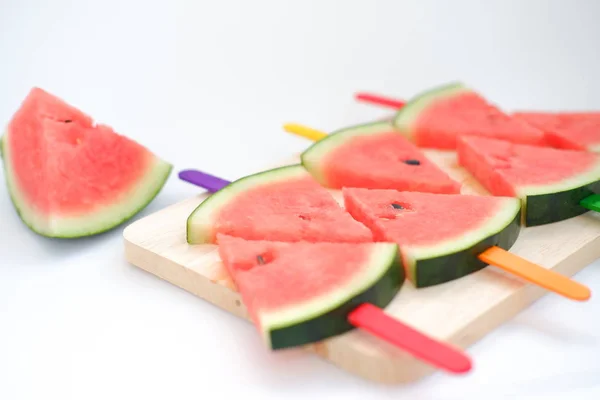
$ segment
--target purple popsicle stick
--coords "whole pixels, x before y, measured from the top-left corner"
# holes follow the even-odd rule
[[[213,193],[221,189],[230,184],[230,182],[226,180],[213,176],[197,170],[189,169],[187,170],[179,171],[179,178],[183,180],[203,188]]]

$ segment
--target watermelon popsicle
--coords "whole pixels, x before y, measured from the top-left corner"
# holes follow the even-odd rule
[[[547,144],[553,147],[566,149],[585,150],[595,152],[600,152],[600,111],[526,111],[522,110],[510,113],[509,115],[543,131]],[[360,92],[355,95],[356,100],[398,110],[405,106],[406,102],[398,99],[394,99],[376,94]]]
[[[571,280],[567,277],[560,275],[524,260],[515,255],[511,254],[507,251],[513,243],[506,242],[504,248],[494,245],[494,250],[483,254],[479,258],[466,257],[470,261],[465,263],[458,268],[443,270],[445,262],[456,263],[452,258],[461,252],[453,253],[452,247],[448,248],[441,259],[446,261],[434,264],[434,269],[429,268],[425,270],[431,277],[423,279],[417,279],[419,267],[415,267],[413,282],[419,287],[440,283],[461,277],[483,267],[484,263],[491,264],[523,279],[574,300],[586,300],[590,297],[589,289]],[[311,137],[320,141],[327,137],[325,133],[296,124],[288,124],[284,127],[286,131],[306,137]],[[433,219],[427,229],[431,229],[437,225]],[[482,242],[475,244],[479,246],[485,242],[482,237]],[[460,262],[467,261],[459,256]],[[513,204],[519,201],[511,198]],[[522,221],[516,219],[517,225]],[[489,237],[496,239],[493,235]],[[405,229],[400,226],[400,230]],[[377,232],[375,236],[377,241]],[[364,223],[364,220],[359,220]]]
[[[344,187],[358,187],[372,189],[393,189],[407,191],[416,191],[436,193],[460,193],[461,184],[450,176],[434,163],[416,146],[403,136],[398,134],[388,121],[377,121],[369,123],[346,127],[329,134],[322,133],[314,129],[297,124],[285,124],[284,130],[302,136],[313,139],[314,143],[301,154],[301,163],[312,176],[323,186],[330,189],[340,189]]]
[[[523,208],[523,225],[528,226],[537,226],[557,222],[583,214],[591,209],[598,211],[600,187],[600,154],[585,151],[558,149],[517,144],[495,139],[472,137],[465,137],[460,139],[457,151],[459,164],[472,174],[492,195],[517,197],[521,200]]]
[[[548,143],[554,147],[565,149],[583,150],[600,153],[600,112],[594,112],[590,111],[582,112],[553,112],[531,111],[519,111],[512,113],[512,116],[521,120],[544,131]]]
[[[212,243],[220,245],[219,240],[225,237],[225,246],[221,249],[224,263],[241,291],[244,300],[259,330],[269,337],[264,340],[272,346],[284,346],[301,345],[343,333],[351,328],[360,328],[439,368],[458,373],[471,370],[471,360],[458,349],[433,339],[386,315],[382,309],[395,295],[405,277],[396,245],[392,243],[373,243],[369,230],[346,214],[353,221],[369,232],[369,241],[349,242],[314,235],[317,231],[326,229],[317,225],[313,230],[309,229],[310,222],[324,211],[315,209],[307,196],[289,187],[290,179],[313,179],[301,166],[288,166],[249,176],[216,188],[214,176],[193,170],[182,171],[179,176],[186,181],[207,189],[213,194],[199,205],[188,220],[188,240],[191,244]],[[262,193],[271,203],[271,211],[260,218],[247,213],[248,209],[244,207],[241,220],[236,220],[245,230],[232,231],[219,215],[228,203],[237,207],[244,204],[235,200],[267,182],[272,193]],[[264,290],[265,283],[278,277],[285,276],[286,281],[299,283],[305,292],[322,293],[318,301],[310,301],[306,304],[290,304],[290,309],[275,311],[269,308],[270,302]],[[264,226],[273,214],[279,217],[284,214],[301,221],[300,226],[288,218],[276,220],[282,223],[288,222],[289,226],[278,226],[286,240],[278,240],[275,235],[275,227],[266,231]],[[354,265],[365,278],[340,281],[334,271]],[[298,254],[309,254],[312,249],[315,255],[306,255],[306,268],[301,266],[283,270],[286,275],[277,274],[288,259],[297,260]],[[317,192],[316,198],[328,208],[334,199],[326,200],[319,193],[329,193],[315,182],[318,189],[305,185],[303,191],[313,190]],[[337,289],[329,294],[320,292],[323,280],[338,279]],[[282,193],[286,193],[297,202],[281,208],[283,202]],[[372,283],[368,287],[379,286],[376,290],[365,290],[365,279]],[[374,254],[365,265],[365,256],[358,257],[355,252],[365,255]],[[325,277],[307,280],[306,275],[315,276],[326,273]],[[236,253],[236,249],[247,249],[243,257]],[[257,208],[267,211],[257,205],[258,198],[250,197]],[[251,272],[245,275],[238,273],[240,268]],[[318,271],[308,273],[315,265]],[[338,310],[332,313],[325,312],[332,309]],[[338,206],[335,213],[344,209]],[[231,236],[238,239],[227,241]],[[253,269],[258,263],[261,267]]]
[[[546,146],[547,142],[543,131],[517,118],[513,118],[472,89],[459,82],[454,82],[448,84],[435,87],[416,95],[405,103],[367,94],[357,94],[357,98],[362,101],[374,102],[389,107],[394,106],[397,112],[392,119],[394,127],[418,146],[428,148],[444,150],[455,150],[457,143],[457,139],[462,136],[474,136],[496,138],[518,143]],[[401,108],[395,107],[402,104]]]

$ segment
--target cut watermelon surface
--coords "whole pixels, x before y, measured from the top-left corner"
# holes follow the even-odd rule
[[[159,193],[168,177],[172,167],[141,145],[115,132],[108,126],[94,124],[91,118],[62,100],[39,88],[33,88],[29,93],[9,123],[1,142],[5,174],[11,198],[22,220],[34,231],[44,236],[68,238],[91,235],[106,231],[129,219],[143,208]]]
[[[564,149],[585,150],[595,152],[600,152],[600,112],[517,112],[512,115],[545,132],[546,140],[551,146]]]
[[[346,242],[372,242],[372,234],[367,228],[355,220],[342,208],[328,191],[317,183],[301,165],[291,165],[247,176],[232,183],[210,196],[199,205],[189,217],[187,223],[187,239],[189,244],[215,243],[217,233],[225,234],[250,240],[275,240],[285,242],[303,241]]]
[[[348,314],[361,303],[370,303],[383,308],[395,297],[405,279],[397,245],[390,243],[318,243],[300,242],[288,243],[268,241],[251,241],[219,234],[219,253],[225,267],[232,278],[252,319],[270,348],[277,349],[303,345],[323,340],[348,331],[354,327],[347,320]]]
[[[517,198],[468,195],[422,193],[390,190],[374,190],[352,188],[343,190],[345,207],[354,218],[370,228],[376,241],[396,242],[400,247],[407,276],[417,287],[425,287],[451,281],[476,271],[487,265],[476,256],[493,245],[508,250],[517,239],[520,229],[520,202]]]
[[[510,143],[505,141],[470,137],[461,139],[458,148],[459,163],[463,166],[493,195],[518,197],[522,202],[524,226],[542,225],[568,219],[589,211],[579,204],[583,199],[594,193],[600,193],[600,155],[583,151],[556,149]]]
[[[396,128],[414,142],[418,147],[452,150],[456,148],[458,138],[462,136],[473,136],[497,138],[517,143],[523,143],[543,146],[547,145],[542,131],[519,119],[511,117],[489,102],[479,94],[461,83],[454,83],[435,88],[418,95],[405,104],[398,112],[393,121]]]
[[[302,163],[318,182],[328,188],[339,189],[346,187],[353,187],[375,189],[390,189],[438,193],[460,193],[461,185],[450,177],[426,157],[420,149],[396,131],[389,121],[377,122],[350,127],[331,133],[325,138],[316,142],[301,155]]]

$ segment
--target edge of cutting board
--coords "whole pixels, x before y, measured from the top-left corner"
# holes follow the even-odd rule
[[[438,339],[446,341],[464,349],[477,341],[548,292],[535,286],[525,283],[494,268],[489,267],[461,279],[425,289],[415,289],[409,281],[385,311],[392,316]],[[123,232],[125,255],[128,262],[221,308],[242,318],[249,319],[247,312],[219,258],[216,245],[189,246],[185,239],[185,222],[187,217],[208,195],[202,194],[170,206],[130,224]],[[306,350],[313,352],[344,370],[373,381],[392,384],[412,382],[431,374],[435,369],[406,353],[393,347],[382,341],[359,330],[355,330],[322,342],[306,346]],[[591,212],[581,216],[550,225],[523,229],[511,251],[543,266],[569,276],[573,275],[600,257],[600,218]],[[452,154],[427,151],[428,157],[465,184],[468,192],[482,193],[482,189],[463,171],[457,166]],[[297,163],[296,157],[278,165]],[[339,193],[331,192],[339,199]]]

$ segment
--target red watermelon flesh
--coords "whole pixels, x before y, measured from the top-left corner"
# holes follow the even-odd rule
[[[392,299],[401,286],[403,276],[399,261],[397,245],[390,243],[319,243],[299,242],[289,243],[270,241],[250,241],[218,233],[218,250],[224,265],[235,284],[253,321],[270,347],[278,348],[309,343],[350,329],[345,315],[360,303],[372,299],[359,297],[373,296],[373,301],[383,307]],[[378,290],[369,294],[368,290],[378,284]]]
[[[547,145],[542,131],[517,118],[513,118],[494,105],[489,102],[482,96],[460,83],[456,83],[433,89],[417,96],[406,104],[397,114],[394,120],[395,127],[421,147],[452,150],[456,148],[458,138],[464,136],[470,136],[496,138],[513,142],[544,146]]]
[[[354,187],[376,189],[390,189],[439,193],[460,193],[461,185],[428,159],[420,149],[396,131],[389,122],[375,122],[346,128],[331,134],[314,144],[302,154],[302,163],[321,184],[329,188],[338,189],[345,187]]]
[[[520,145],[499,140],[469,137],[461,139],[458,148],[459,163],[463,166],[493,195],[514,196],[521,199],[525,211],[523,223],[527,226],[541,225],[567,219],[587,212],[580,202],[589,195],[600,192],[600,155],[591,152],[524,145]]]
[[[391,190],[373,190],[354,188],[343,189],[345,207],[354,218],[370,228],[376,241],[390,241],[398,244],[402,253],[408,276],[414,281],[418,275],[415,266],[421,261],[439,257],[448,256],[461,251],[467,250],[491,235],[496,234],[511,224],[520,211],[520,202],[514,198],[471,195],[406,192]],[[445,270],[463,267],[459,265],[452,265],[441,261],[430,268],[441,268],[436,272],[439,276],[440,281],[444,281]]]
[[[551,145],[558,148],[580,150],[586,150],[594,152],[600,152],[600,112],[517,112],[512,115],[545,132],[547,142]]]
[[[22,219],[35,231],[46,236],[73,237],[95,234],[109,229],[128,219],[146,205],[161,189],[172,168],[141,145],[115,132],[108,126],[94,124],[90,117],[40,88],[33,88],[9,123],[2,141],[4,166],[11,197]]]
[[[580,151],[549,148],[541,148],[536,146],[520,145],[500,140],[476,138],[471,137],[462,139],[458,148],[459,163],[469,170],[492,194],[503,196],[515,196],[532,191],[537,187],[549,187],[593,172],[598,169],[599,158],[596,154]]]
[[[188,219],[187,230],[187,239],[190,244],[215,243],[217,233],[225,234],[250,240],[275,240],[285,242],[301,241],[354,242],[363,242],[372,241],[372,235],[368,229],[356,221],[345,211],[328,191],[317,183],[301,165],[293,165],[274,169],[241,178],[215,193],[201,203]]]

